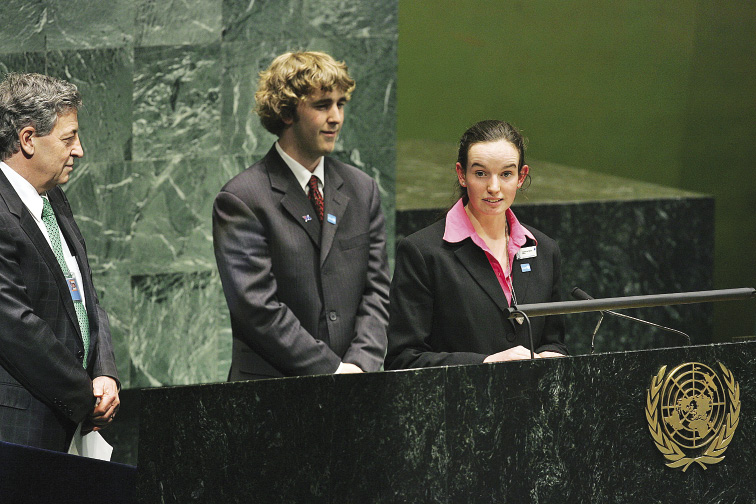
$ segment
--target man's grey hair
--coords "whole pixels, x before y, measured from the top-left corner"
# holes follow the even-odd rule
[[[44,75],[32,73],[9,73],[0,85],[0,158],[4,161],[20,150],[19,132],[25,127],[33,126],[38,136],[45,136],[53,130],[59,115],[78,110],[82,103],[81,95],[75,85],[63,80]]]

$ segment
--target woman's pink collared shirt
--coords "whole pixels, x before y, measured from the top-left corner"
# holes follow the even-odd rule
[[[509,263],[505,271],[498,260],[493,256],[484,240],[477,234],[465,210],[462,199],[460,199],[447,213],[443,240],[449,243],[458,243],[469,237],[477,246],[483,250],[505,294],[508,303],[511,307],[512,291],[511,273],[514,259],[519,250],[526,243],[527,237],[536,242],[535,237],[523,226],[519,222],[511,208],[506,210],[506,216],[510,231],[510,237],[508,247],[508,255]]]

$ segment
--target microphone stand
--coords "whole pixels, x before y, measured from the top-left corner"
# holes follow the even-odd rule
[[[687,341],[687,345],[691,346],[691,339],[689,335],[681,331],[667,327],[648,321],[610,310],[601,310],[601,317],[593,332],[591,340],[591,354],[594,354],[595,341],[595,337],[606,313],[610,314],[614,316],[630,320],[658,328],[666,331],[675,333],[684,336]],[[579,300],[594,300],[594,298],[583,291],[582,289],[574,287],[570,295]]]
[[[579,301],[567,301],[519,305],[515,308],[511,307],[507,308],[509,319],[515,318],[514,311],[526,312],[530,317],[590,312],[634,308],[651,307],[721,301],[742,300],[756,297],[756,288],[740,288],[709,291],[702,291],[667,294],[622,297],[598,299]]]
[[[603,321],[605,313],[604,311],[600,311],[601,316],[592,334],[591,341],[591,350],[590,352],[591,356],[594,352],[595,348],[595,337]]]
[[[600,299],[591,299],[576,301],[527,304],[507,308],[509,320],[517,317],[558,315],[599,311],[603,312],[620,309],[637,308],[699,303],[750,299],[756,297],[756,288],[738,288],[707,291],[701,291],[666,294],[621,297]],[[615,315],[640,321],[642,320],[620,314]],[[534,351],[531,347],[531,356]],[[685,333],[680,333],[689,338]],[[597,325],[594,336],[598,329]]]
[[[528,316],[525,312],[519,311],[515,305],[511,309],[515,317],[522,317],[527,324],[529,340],[531,360],[535,358],[534,346],[534,342],[532,332],[532,328],[530,320]]]

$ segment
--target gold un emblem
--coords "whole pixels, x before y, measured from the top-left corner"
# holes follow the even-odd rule
[[[653,377],[647,393],[646,416],[655,445],[667,460],[666,465],[671,468],[681,468],[684,472],[694,462],[707,470],[707,464],[720,463],[738,425],[740,408],[739,386],[731,373],[721,362],[722,378],[708,366],[697,362],[690,362],[677,366],[665,377],[666,365]]]

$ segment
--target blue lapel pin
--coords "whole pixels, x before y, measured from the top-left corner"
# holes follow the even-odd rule
[[[521,266],[521,270],[523,273],[532,271],[531,270],[531,267],[529,263],[523,263],[519,266]]]
[[[327,222],[328,222],[335,225],[337,220],[335,215],[331,214],[327,214]]]

